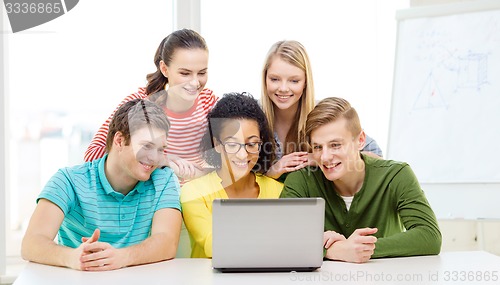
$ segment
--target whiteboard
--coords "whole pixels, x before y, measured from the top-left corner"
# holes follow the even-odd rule
[[[452,4],[431,6],[420,9],[415,8],[399,11],[397,15],[398,25],[396,55],[387,152],[387,158],[408,162],[422,183],[500,183],[500,1],[472,1]]]

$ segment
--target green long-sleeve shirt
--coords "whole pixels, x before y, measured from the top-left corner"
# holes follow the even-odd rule
[[[365,165],[365,178],[361,189],[354,197],[349,210],[347,209],[344,201],[336,191],[332,181],[327,180],[319,168],[305,168],[289,174],[285,181],[285,185],[280,197],[321,197],[325,199],[325,231],[332,230],[348,237],[358,228],[371,227],[376,227],[379,231],[374,235],[378,238],[373,258],[439,254],[441,245],[441,235],[435,215],[428,202],[413,172],[408,164],[394,161],[378,159],[362,155]]]

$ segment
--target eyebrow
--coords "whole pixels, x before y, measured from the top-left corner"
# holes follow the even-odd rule
[[[161,144],[157,144],[153,141],[155,140],[149,139],[143,139],[138,141],[137,142],[137,143],[144,144],[159,145]],[[163,144],[163,147],[166,147],[166,144]]]
[[[182,68],[182,67],[177,70],[182,71],[187,71],[192,72],[192,70],[186,68]],[[208,68],[209,67],[199,70],[201,71],[206,71]]]
[[[333,139],[324,143],[318,143],[312,142],[312,145],[316,145],[327,144],[337,142],[342,142],[345,140],[341,139]]]
[[[268,72],[267,75],[268,76],[281,77],[279,78],[284,77],[290,78],[297,79],[295,78],[301,79],[305,79],[305,75],[295,75],[285,76],[281,76],[281,75],[270,72]]]
[[[230,139],[237,139],[237,138],[233,136],[229,136],[222,139],[225,140],[223,141]],[[245,138],[248,139],[256,138],[260,139],[260,137],[256,135],[252,135],[252,136]]]

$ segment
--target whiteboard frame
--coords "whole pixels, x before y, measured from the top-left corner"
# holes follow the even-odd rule
[[[398,22],[398,28],[399,26],[399,21],[413,18],[432,17],[443,16],[483,11],[500,9],[500,1],[496,0],[478,0],[476,1],[470,1],[460,2],[448,4],[440,4],[404,9],[396,11],[396,19]],[[399,36],[399,33],[396,35]]]
[[[392,122],[395,107],[394,104],[397,60],[400,36],[400,22],[404,20],[429,17],[437,17],[461,14],[495,10],[500,10],[500,1],[496,0],[479,0],[475,1],[470,1],[445,4],[439,4],[427,6],[415,7],[407,9],[397,10],[396,13],[395,18],[397,22],[396,29],[396,38],[395,57],[393,69],[393,77],[390,112],[387,141],[387,151],[386,149],[387,158],[391,159],[391,135],[393,131]],[[479,185],[477,184],[500,185],[500,183],[496,181],[466,182],[444,181],[442,182],[419,182],[422,184],[428,185],[441,184],[445,185],[460,184]]]

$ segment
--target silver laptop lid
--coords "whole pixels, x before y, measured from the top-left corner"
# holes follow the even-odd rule
[[[321,267],[323,259],[323,241],[325,201],[321,198],[284,198],[280,199],[217,199],[213,201],[213,220],[212,263],[213,267],[224,271],[269,270],[312,270]]]

